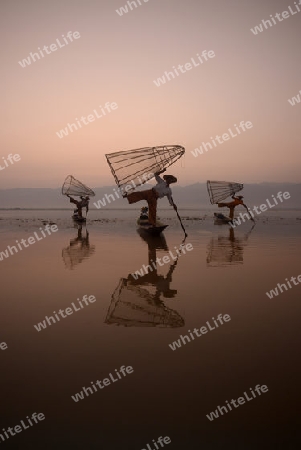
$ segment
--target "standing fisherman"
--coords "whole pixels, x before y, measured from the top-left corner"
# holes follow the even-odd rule
[[[89,209],[89,197],[87,196],[84,198],[83,196],[79,197],[82,199],[80,201],[73,198],[68,194],[66,195],[70,198],[70,203],[74,203],[75,204],[77,208],[74,212],[78,214],[79,218],[83,218],[82,213],[82,208],[85,207],[86,207],[86,215]]]
[[[87,197],[81,197],[81,208],[86,208],[86,217],[89,210],[89,203],[90,199],[89,196],[85,196]]]
[[[159,198],[167,197],[171,206],[177,211],[177,207],[173,201],[172,196],[172,192],[169,185],[177,182],[177,178],[172,175],[164,175],[163,179],[158,175],[162,173],[167,169],[165,169],[160,172],[155,173],[154,175],[157,182],[157,185],[150,189],[142,191],[138,191],[127,194],[126,196],[128,200],[129,204],[135,203],[142,200],[146,200],[148,204],[149,212],[149,221],[155,228],[156,224],[157,204],[158,197]]]
[[[232,221],[234,217],[234,210],[236,206],[241,205],[248,209],[246,205],[244,204],[242,199],[244,198],[243,196],[239,196],[235,197],[233,194],[232,197],[233,201],[232,202],[222,203],[218,203],[218,207],[228,207],[230,211],[229,216],[229,217]]]

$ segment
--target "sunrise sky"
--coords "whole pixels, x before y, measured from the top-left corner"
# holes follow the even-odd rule
[[[5,0],[0,6],[2,79],[1,88],[1,140],[0,163],[11,153],[19,153],[21,160],[0,171],[0,188],[27,187],[59,187],[69,173],[92,187],[113,184],[114,181],[104,155],[111,152],[150,146],[177,144],[186,147],[186,155],[167,172],[177,175],[180,186],[212,179],[224,179],[247,183],[267,181],[300,182],[301,155],[300,146],[301,103],[291,106],[288,100],[297,95],[301,89],[300,37],[301,31],[301,13],[297,12],[293,0],[248,1],[244,0],[140,0],[141,5],[121,16],[115,10],[126,4],[126,0],[68,0],[58,1],[18,0],[11,2]],[[252,128],[195,158],[190,152],[211,138],[224,133],[242,121],[252,121]],[[153,82],[165,72],[189,62],[204,50],[214,52],[216,56],[158,87]],[[116,102],[118,108],[60,139],[56,133],[78,118],[99,112],[106,102]],[[69,31],[78,32],[80,37],[23,68],[17,63],[42,48],[63,40]],[[249,30],[277,13],[287,12],[289,5],[296,13],[255,35]]]

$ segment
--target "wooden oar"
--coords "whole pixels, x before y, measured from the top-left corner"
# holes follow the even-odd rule
[[[172,198],[173,205],[174,203],[174,208],[176,212],[177,216],[179,220],[183,231],[184,231],[185,237],[185,238],[189,235],[186,232],[185,228],[184,227],[181,219],[177,210],[177,207],[173,201],[173,200]]]
[[[243,205],[247,210],[249,214],[251,220],[255,223],[255,221],[251,214],[250,215],[249,207],[248,209],[247,205],[243,204]]]

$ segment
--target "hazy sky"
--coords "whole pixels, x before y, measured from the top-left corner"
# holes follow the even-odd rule
[[[278,181],[300,182],[301,157],[300,136],[301,103],[291,107],[287,99],[297,96],[301,88],[300,38],[301,34],[301,11],[255,35],[249,30],[277,13],[287,11],[289,6],[296,12],[294,0],[247,1],[243,0],[140,0],[141,6],[121,16],[115,10],[126,4],[126,0],[34,0],[2,0],[0,8],[1,26],[1,139],[0,166],[9,153],[19,153],[21,160],[0,171],[0,188],[25,187],[59,187],[69,173],[92,187],[115,183],[104,155],[109,152],[167,144],[178,144],[186,147],[186,155],[168,172],[177,175],[180,184],[185,185],[209,179],[221,179],[245,182]],[[195,158],[190,152],[211,138],[224,133],[242,121],[251,121],[254,127]],[[215,52],[215,57],[199,65],[158,87],[153,82],[167,71],[190,62],[205,50]],[[80,117],[102,112],[99,107],[107,102],[116,102],[118,108],[60,139],[56,133]],[[17,63],[46,45],[51,53],[23,68]],[[58,40],[64,45],[63,37],[70,31],[78,32],[81,36],[56,51],[50,51],[49,46]]]

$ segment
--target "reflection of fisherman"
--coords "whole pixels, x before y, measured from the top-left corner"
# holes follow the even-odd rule
[[[148,204],[149,214],[149,222],[154,226],[156,226],[156,222],[157,202],[158,198],[162,198],[165,196],[167,197],[171,206],[177,211],[177,207],[174,203],[172,197],[172,192],[169,186],[172,183],[177,183],[177,178],[171,175],[164,175],[162,179],[159,175],[167,169],[165,169],[155,174],[154,173],[157,184],[154,188],[142,191],[138,191],[127,194],[127,199],[130,204],[135,203],[142,200],[146,200]]]
[[[88,229],[84,228],[85,232],[82,231],[82,225],[77,226],[77,237],[70,239],[70,243],[67,247],[62,250],[62,256],[65,264],[67,268],[71,270],[77,265],[84,261],[86,259],[91,257],[95,252],[95,245],[90,244],[89,234]]]
[[[84,197],[83,196],[79,197],[82,199],[80,201],[73,198],[68,194],[66,195],[70,198],[70,203],[74,203],[76,206],[78,208],[73,211],[81,218],[83,217],[82,214],[82,208],[85,207],[86,207],[86,213],[88,212],[89,208],[89,198],[88,196]]]
[[[234,228],[229,227],[229,236],[221,235],[216,236],[218,237],[212,237],[210,243],[208,247],[207,264],[212,267],[216,267],[226,265],[234,264],[243,263],[243,256],[244,248],[247,244],[247,241],[251,233],[255,226],[255,222],[252,227],[248,232],[243,235],[240,235],[240,237],[235,237]]]
[[[245,207],[247,206],[244,204],[242,199],[244,198],[243,196],[239,196],[235,197],[233,194],[232,198],[233,200],[232,202],[222,203],[218,203],[218,207],[228,207],[230,211],[229,214],[230,219],[233,219],[234,217],[234,211],[235,207],[239,205],[243,205]]]
[[[88,248],[89,250],[90,246],[89,239],[89,234],[87,229],[84,238],[82,235],[82,226],[78,227],[78,233],[77,237],[70,240],[70,247],[76,246],[79,242],[80,243],[80,247],[81,249]]]
[[[164,237],[153,237],[147,236],[138,232],[143,240],[148,244],[148,255],[149,271],[144,275],[135,277],[130,273],[127,278],[122,278],[118,286],[112,296],[112,301],[105,321],[108,324],[115,324],[127,326],[146,326],[183,327],[185,324],[183,317],[176,311],[165,305],[164,300],[171,299],[176,297],[177,291],[170,288],[178,257],[170,267],[166,276],[158,274],[156,264],[152,263],[157,260],[156,251],[161,250],[168,251],[168,247]]]
[[[175,258],[173,264],[170,265],[169,270],[166,276],[158,274],[158,264],[153,263],[157,260],[156,249],[156,242],[153,238],[149,240],[147,236],[143,236],[143,239],[147,241],[148,245],[148,263],[150,270],[148,270],[146,274],[138,277],[136,280],[131,273],[128,277],[129,283],[132,285],[151,285],[156,287],[156,292],[153,299],[159,300],[161,295],[166,298],[173,298],[177,295],[177,290],[170,289],[170,285],[172,281],[172,275],[177,265],[178,261],[178,256]],[[169,251],[165,241],[161,238],[159,238],[159,241],[166,251]]]
[[[146,285],[151,285],[156,286],[156,291],[154,297],[153,295],[154,300],[160,300],[161,293],[166,298],[173,298],[177,295],[177,290],[169,288],[172,281],[172,274],[177,264],[177,259],[170,267],[168,272],[166,276],[157,274],[157,268],[152,271],[148,271],[146,274],[135,279],[131,273],[128,277],[128,279],[131,285],[137,285],[141,286]]]

